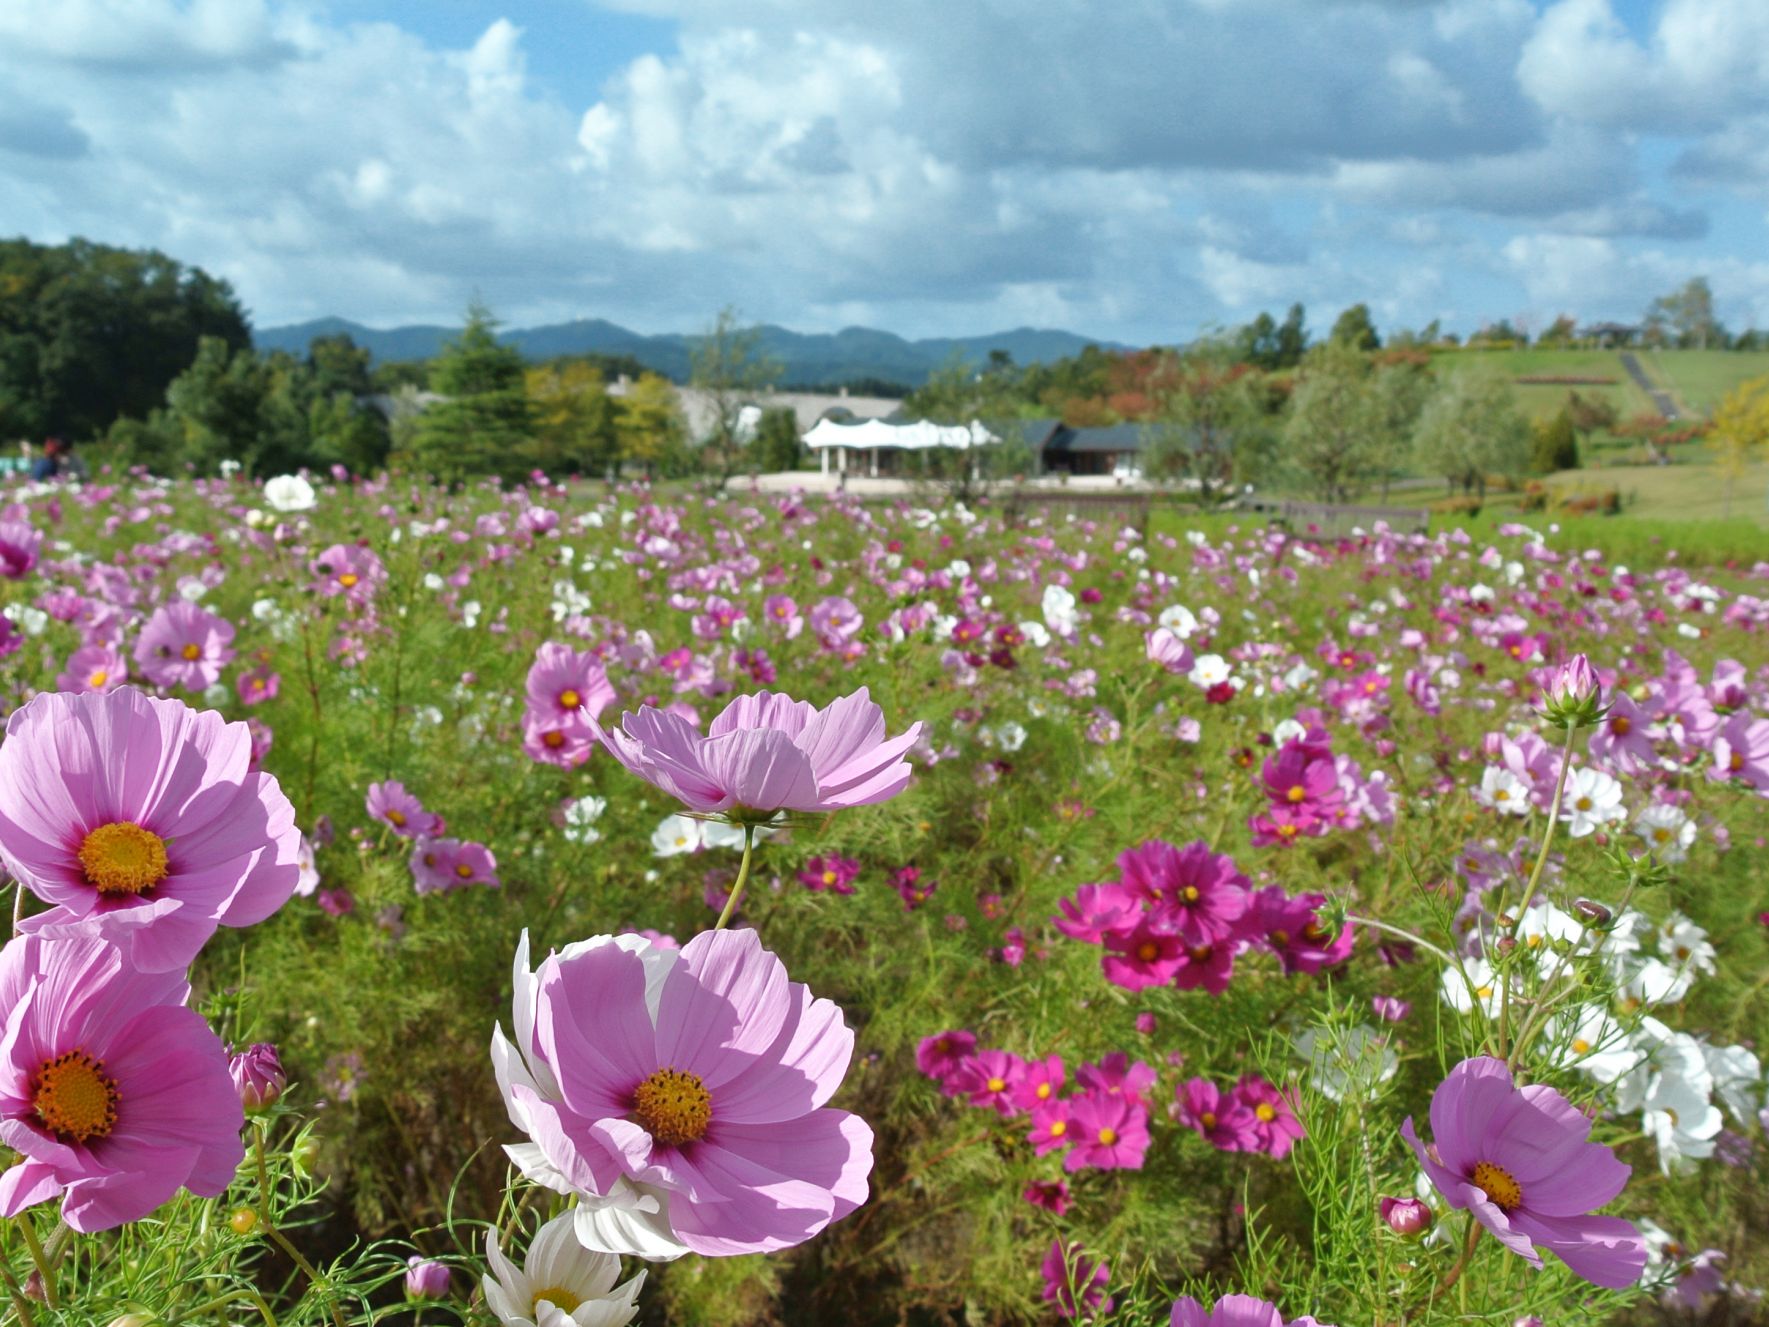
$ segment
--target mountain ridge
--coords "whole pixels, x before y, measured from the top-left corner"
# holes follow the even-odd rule
[[[915,388],[956,356],[968,363],[983,363],[994,349],[1008,352],[1018,364],[1040,363],[1072,356],[1090,345],[1113,351],[1132,348],[1055,329],[1023,327],[983,335],[910,340],[882,330],[852,325],[834,333],[800,333],[770,323],[759,327],[762,351],[782,364],[782,384],[838,383],[873,378]],[[692,346],[700,337],[682,333],[642,334],[603,319],[588,318],[500,332],[500,338],[534,361],[579,354],[627,355],[678,383],[688,379]],[[379,362],[433,358],[458,328],[418,323],[380,330],[333,315],[304,322],[254,330],[253,339],[258,349],[304,354],[314,336],[347,333]]]

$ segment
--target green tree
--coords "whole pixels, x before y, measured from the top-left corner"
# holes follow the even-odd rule
[[[1328,338],[1331,343],[1345,346],[1361,352],[1373,352],[1381,347],[1381,340],[1374,325],[1368,305],[1359,303],[1344,310],[1336,319]]]
[[[753,448],[759,469],[769,473],[792,471],[802,467],[806,450],[802,442],[795,413],[789,408],[778,407],[766,410],[757,425]]]
[[[698,391],[704,406],[703,436],[694,440],[700,448],[708,470],[722,489],[741,463],[753,438],[753,425],[746,424],[744,409],[754,406],[781,374],[780,365],[763,352],[760,327],[742,325],[737,310],[728,306],[719,312],[710,328],[692,345],[690,385]]]
[[[194,361],[203,337],[218,339],[229,351],[244,349],[251,339],[245,317],[228,284],[155,251],[124,250],[77,239],[61,246],[43,246],[21,239],[0,242],[0,436],[40,438],[54,433],[78,439],[103,434],[119,416],[144,417],[163,404],[168,385]]]
[[[1732,495],[1746,476],[1754,462],[1769,453],[1769,375],[1741,382],[1724,399],[1714,415],[1711,428],[1717,467],[1726,480],[1726,514],[1731,515]]]
[[[1285,459],[1311,491],[1327,502],[1346,502],[1355,487],[1376,468],[1379,452],[1376,442],[1376,400],[1370,359],[1349,348],[1329,342],[1310,351],[1301,366],[1283,433]]]
[[[1577,432],[1570,413],[1564,408],[1551,417],[1534,421],[1532,425],[1533,456],[1532,469],[1540,475],[1579,468],[1580,463]]]
[[[599,475],[613,467],[619,452],[615,403],[605,389],[602,375],[593,364],[580,360],[567,360],[527,369],[524,381],[533,419],[534,436],[527,457],[532,466],[552,474],[573,473]]]
[[[1203,502],[1215,501],[1236,479],[1253,479],[1248,462],[1258,451],[1250,445],[1264,424],[1255,385],[1256,369],[1238,359],[1236,343],[1224,337],[1200,341],[1181,354],[1172,355],[1153,384],[1160,394],[1158,421],[1148,426],[1144,466],[1151,476],[1186,479],[1195,485]]]
[[[1512,477],[1521,476],[1529,466],[1532,454],[1528,421],[1517,404],[1510,381],[1500,371],[1477,365],[1445,376],[1423,408],[1415,435],[1415,445],[1421,466],[1444,476],[1449,484],[1484,497],[1489,475],[1496,473]]]
[[[615,425],[620,459],[640,464],[648,478],[674,469],[674,461],[685,454],[686,433],[675,388],[666,378],[647,372],[631,385],[626,395],[618,399]]]
[[[526,454],[532,431],[521,353],[496,339],[496,320],[482,303],[471,304],[461,333],[447,343],[430,368],[430,389],[445,398],[427,408],[418,419],[409,448],[411,464],[445,482],[456,482],[473,475],[492,474],[512,480],[526,473]]]
[[[1421,413],[1434,387],[1429,357],[1420,352],[1390,352],[1375,366],[1371,383],[1370,451],[1372,464],[1381,476],[1383,501],[1387,501],[1392,481],[1411,455],[1414,431]]]
[[[1712,346],[1725,347],[1727,334],[1715,315],[1713,295],[1706,276],[1696,276],[1672,293],[1655,299],[1646,313],[1647,338],[1656,344],[1670,344],[1685,348],[1706,349]]]

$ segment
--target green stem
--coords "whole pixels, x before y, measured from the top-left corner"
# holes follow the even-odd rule
[[[1573,744],[1579,729],[1568,725],[1555,787],[1547,812],[1546,822],[1541,845],[1532,871],[1524,887],[1519,906],[1526,909],[1534,897],[1548,860],[1558,824],[1558,815],[1571,765]],[[1509,970],[1501,972],[1501,1002],[1498,1035],[1498,1049],[1500,1058],[1511,1060],[1509,1037],[1511,1001],[1511,982]]]
[[[35,1327],[35,1321],[27,1300],[20,1289],[16,1280],[7,1268],[0,1266],[0,1277],[4,1283],[16,1314],[22,1327]]]
[[[1365,926],[1378,931],[1386,932],[1422,948],[1447,964],[1455,961],[1448,952],[1426,941],[1417,935],[1402,928],[1359,915],[1347,914],[1346,921],[1353,924]]]
[[[325,1285],[325,1279],[309,1261],[283,1234],[276,1226],[271,1217],[271,1187],[265,1153],[265,1131],[262,1123],[255,1123],[253,1131],[254,1150],[260,1193],[259,1220],[264,1232],[291,1260],[307,1278],[310,1290],[316,1290]],[[337,1305],[328,1300],[327,1307],[335,1327],[346,1327]]]
[[[1434,1304],[1459,1281],[1472,1259],[1477,1243],[1480,1226],[1471,1213],[1467,1218],[1467,1230],[1461,1255],[1445,1277],[1435,1289],[1427,1302],[1428,1306]]]
[[[724,929],[734,914],[748,880],[751,868],[755,829],[753,825],[745,824],[744,829],[744,845],[739,872],[726,901],[723,909],[714,927],[715,931]]]
[[[42,1244],[27,1213],[15,1218],[15,1224],[28,1248],[42,1282],[45,1301],[51,1309],[59,1308],[59,1295],[55,1287],[55,1269],[47,1258]]]

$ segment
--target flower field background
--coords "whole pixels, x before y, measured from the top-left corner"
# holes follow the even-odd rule
[[[826,1230],[748,1255],[663,1261],[634,1288],[641,1323],[1201,1323],[1221,1295],[1214,1322],[1754,1320],[1769,1270],[1763,1101],[1769,768],[1769,564],[1679,558],[1673,541],[1597,547],[1543,525],[1311,538],[1220,515],[1129,530],[1055,513],[777,498],[581,485],[447,491],[400,481],[161,481],[107,474],[90,484],[12,490],[5,517],[7,683],[15,709],[37,693],[141,688],[250,725],[250,765],[276,777],[303,836],[297,895],[264,921],[219,910],[202,936],[156,931],[169,968],[196,959],[193,1002],[228,1043],[276,1043],[287,1083],[234,1187],[76,1244],[62,1301],[35,1304],[36,1322],[205,1321],[181,1284],[255,1285],[265,1316],[239,1301],[229,1321],[439,1321],[524,1321],[505,1289],[476,1293],[488,1225],[522,1242],[570,1200],[518,1183],[504,1145],[523,1143],[488,1050],[514,1022],[512,975],[586,937],[629,934],[648,957],[688,944],[725,909],[854,1031],[853,1054],[833,1103],[872,1131],[864,1202],[825,1207]],[[701,819],[670,778],[615,757],[622,714],[652,706],[702,730],[735,698],[765,689],[824,707],[864,687],[914,773],[900,793],[823,815],[736,804]],[[0,1233],[16,1286],[32,1276],[32,1240],[60,1238],[46,1206]],[[692,1095],[634,1107],[655,1136],[705,1129]],[[257,1225],[272,1206],[307,1268]],[[414,1250],[448,1278],[396,1282]],[[8,774],[18,797],[45,769]]]

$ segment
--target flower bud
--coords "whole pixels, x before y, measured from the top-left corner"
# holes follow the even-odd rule
[[[231,1058],[230,1075],[243,1106],[248,1113],[266,1110],[280,1098],[287,1081],[276,1046],[268,1043],[256,1043]]]
[[[1602,719],[1608,708],[1601,703],[1602,688],[1586,656],[1581,652],[1554,671],[1542,694],[1541,718],[1551,726],[1570,731],[1595,725]]]
[[[408,1259],[405,1286],[407,1296],[414,1299],[443,1299],[448,1295],[451,1276],[451,1270],[444,1264],[413,1255]]]
[[[1431,1228],[1435,1218],[1431,1208],[1418,1198],[1402,1198],[1380,1197],[1379,1202],[1380,1217],[1396,1234],[1409,1238],[1422,1234]]]
[[[1572,904],[1572,910],[1587,928],[1602,930],[1607,928],[1613,920],[1613,911],[1607,907],[1590,899],[1579,898]]]
[[[233,1209],[229,1217],[230,1228],[241,1237],[251,1235],[257,1228],[259,1221],[258,1214],[249,1206],[242,1205]]]

